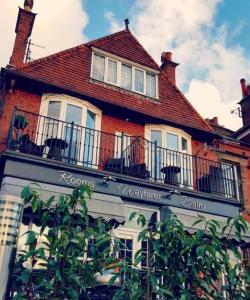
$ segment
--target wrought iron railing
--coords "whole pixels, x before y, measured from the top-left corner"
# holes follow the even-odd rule
[[[25,111],[15,110],[13,118],[10,125],[8,141],[8,148],[16,151],[85,167],[98,169],[135,177],[142,179],[205,192],[218,194],[225,197],[239,199],[237,173],[233,165],[226,163],[213,161],[209,160],[185,153],[161,147],[155,142],[148,141],[142,137],[134,136],[128,136],[124,134],[116,135],[81,126],[72,122],[66,122]]]

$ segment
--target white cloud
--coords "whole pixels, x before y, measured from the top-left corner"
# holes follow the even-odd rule
[[[81,0],[35,0],[33,11],[38,13],[34,24],[32,36],[32,42],[43,46],[46,48],[44,49],[32,46],[32,58],[38,58],[83,43],[86,39],[83,33],[83,30],[88,21],[88,16],[84,10]],[[24,0],[1,0],[0,17],[0,43],[1,45],[0,66],[5,66],[9,61],[13,47],[15,36],[15,28],[18,12],[18,6],[23,7]]]
[[[240,118],[235,114],[230,113],[236,107],[229,103],[224,103],[221,101],[221,97],[219,92],[217,88],[213,84],[206,82],[198,80],[192,80],[190,83],[188,92],[184,95],[189,99],[192,99],[192,103],[193,105],[201,115],[202,117],[211,119],[216,116],[219,116],[219,124],[222,125],[231,124],[230,129],[236,130],[242,126],[242,122]]]
[[[117,22],[113,13],[109,11],[105,13],[105,18],[110,22],[110,26],[111,26],[110,30],[112,33],[123,30],[124,28],[124,26],[122,26]]]
[[[169,51],[173,52],[173,60],[181,64],[177,69],[177,85],[182,89],[189,86],[188,99],[197,107],[196,98],[199,92],[202,103],[208,103],[212,101],[211,97],[217,95],[206,93],[213,88],[218,91],[216,103],[220,103],[225,108],[217,112],[217,107],[208,105],[204,111],[203,117],[218,115],[219,121],[223,120],[224,125],[230,128],[235,128],[241,126],[236,117],[232,119],[229,108],[236,108],[236,103],[241,99],[240,78],[250,76],[250,60],[239,45],[227,47],[226,43],[228,35],[227,26],[216,27],[215,18],[217,11],[222,0],[150,0],[137,0],[135,4],[131,9],[131,29],[138,39],[155,59],[160,63],[160,54],[164,51]],[[120,25],[113,17],[110,19],[112,31]],[[205,84],[193,84],[198,82],[202,82]],[[234,34],[241,30],[240,27]],[[198,111],[203,111],[200,106]],[[210,86],[205,86],[206,82]]]

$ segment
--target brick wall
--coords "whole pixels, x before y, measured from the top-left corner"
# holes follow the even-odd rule
[[[133,136],[140,136],[144,137],[144,125],[138,124],[112,117],[105,115],[103,115],[102,118],[102,126],[101,131],[107,132],[108,133],[115,134],[115,132],[123,132],[128,135]]]
[[[109,136],[102,134],[101,143],[101,147],[106,150],[102,154],[101,161],[104,165],[109,159],[120,157],[121,139],[119,136],[115,137],[116,132],[123,132],[127,136],[139,136],[144,137],[144,125],[134,123],[120,119],[105,115],[102,115],[102,124],[101,131],[102,131],[107,133],[111,135]],[[137,149],[136,155],[131,146],[129,151],[128,149],[127,155],[131,161],[133,156],[133,163],[140,163],[144,161],[144,156],[145,152],[143,147],[136,147]],[[125,149],[134,141],[125,137],[124,142],[123,149]],[[133,151],[133,153],[130,152]]]
[[[248,159],[243,159],[239,157],[236,157],[232,155],[226,155],[222,153],[220,153],[219,155],[218,153],[218,158],[222,160],[222,159],[240,164],[240,169],[242,184],[243,195],[244,201],[244,205],[247,210],[250,211],[250,160]],[[246,157],[250,157],[250,150],[239,145],[235,145],[221,144],[221,147],[227,151],[246,156]]]
[[[11,91],[13,92],[7,94],[6,97],[5,103],[2,115],[0,118],[0,152],[4,151],[6,146],[8,132],[13,114],[14,108],[15,106],[19,109],[35,113],[39,113],[41,99],[40,95],[31,94],[22,90],[16,89]]]

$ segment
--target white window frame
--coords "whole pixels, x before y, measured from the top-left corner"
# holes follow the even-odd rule
[[[92,48],[91,71],[90,77],[95,80],[99,80],[94,78],[93,73],[93,68],[94,56],[95,54],[104,57],[105,61],[104,66],[104,82],[105,82],[124,89],[127,89],[121,86],[121,80],[122,64],[129,65],[132,69],[132,89],[128,91],[130,91],[155,99],[159,99],[158,79],[158,75],[160,72],[150,68],[130,61],[117,56],[111,54],[96,48]],[[156,81],[156,86],[155,97],[154,97],[147,95],[147,90],[146,83],[147,85],[146,74],[148,73],[154,75],[155,75]],[[117,62],[117,78],[116,83],[109,82],[108,79],[108,62],[109,60],[113,60],[113,61]],[[135,88],[135,71],[136,69],[143,72],[143,92],[136,91]]]
[[[77,124],[85,128],[86,128],[87,114],[88,110],[94,113],[96,117],[95,120],[95,126],[94,130],[100,131],[101,127],[102,111],[90,103],[84,100],[79,99],[65,94],[53,94],[49,93],[47,94],[43,94],[41,102],[39,114],[46,117],[48,115],[49,101],[56,101],[61,102],[60,114],[59,119],[61,121],[58,126],[62,126],[62,122],[66,121],[65,120],[67,107],[68,104],[76,106],[82,108],[82,113],[81,124]],[[85,131],[84,129],[81,138],[83,142],[81,143],[80,156],[79,161],[83,162],[83,157],[84,149],[83,151],[85,136]],[[38,136],[38,140],[41,144],[45,143],[41,135],[42,129],[44,124],[42,124],[44,119],[42,119],[42,122],[40,122],[38,130],[39,135]],[[92,168],[97,168],[98,162],[94,161]],[[93,156],[98,159],[100,154],[95,152]],[[95,134],[95,140],[94,142],[95,146],[98,142]],[[98,151],[99,147],[94,147],[94,151]],[[59,128],[59,133],[63,128]],[[80,162],[77,164],[82,165]]]
[[[232,180],[234,182],[230,182],[234,185],[232,189],[235,189],[235,195],[237,200],[240,200],[240,192],[238,182],[239,179],[237,167],[236,163],[233,161],[225,160],[223,160],[219,163],[221,163],[222,173],[223,171],[223,177],[225,188],[225,192],[224,196],[227,198],[232,198],[232,195],[227,193],[226,192],[231,190],[230,183],[228,180]],[[227,172],[223,167],[224,166],[228,166],[232,168],[232,172],[228,173]],[[232,174],[232,178],[231,176]]]
[[[116,131],[115,134],[116,138],[115,139],[114,158],[121,158],[121,144],[122,132],[118,131]],[[125,151],[127,147],[131,145],[131,140],[132,136],[127,134],[124,134],[123,139],[124,137],[124,142],[122,151]],[[125,166],[129,166],[130,163],[129,158],[129,154],[128,156],[124,156],[125,162]]]
[[[127,237],[131,237],[132,239],[133,246],[132,251],[132,261],[134,264],[134,256],[137,251],[141,249],[141,241],[142,240],[138,241],[139,234],[141,230],[142,229],[135,229],[123,227],[119,227],[113,231],[114,237],[119,239],[120,238],[122,239]],[[139,209],[140,209],[152,212],[152,214],[156,212],[157,214],[157,222],[161,221],[160,220],[160,210],[154,207],[145,206],[141,207],[128,204],[125,204],[126,207],[134,209],[135,211]],[[138,267],[141,268],[141,264],[139,264]]]
[[[167,133],[172,134],[178,136],[178,150],[175,151],[189,155],[192,155],[192,137],[184,131],[180,129],[172,127],[162,124],[158,125],[154,124],[146,124],[145,127],[145,139],[149,141],[151,141],[151,132],[152,130],[161,131],[162,143],[161,147],[163,148],[170,149],[167,144]],[[190,173],[191,175],[189,179],[188,179],[190,184],[188,186],[189,189],[192,189],[193,183],[193,179],[192,164],[191,167]],[[182,150],[182,138],[185,138],[187,141],[187,150]],[[151,155],[148,155],[149,159],[149,164],[151,170],[152,168],[153,163],[151,160]],[[181,181],[179,186],[184,186]],[[181,174],[181,178],[184,178],[184,174]],[[164,178],[164,174],[162,174],[162,181]]]

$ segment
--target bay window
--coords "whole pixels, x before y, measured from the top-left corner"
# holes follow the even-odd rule
[[[91,78],[117,86],[125,89],[131,91],[148,96],[149,97],[157,99],[158,97],[158,71],[142,66],[118,57],[113,57],[113,55],[104,53],[100,50],[98,50],[98,53],[93,52],[92,59]]]

